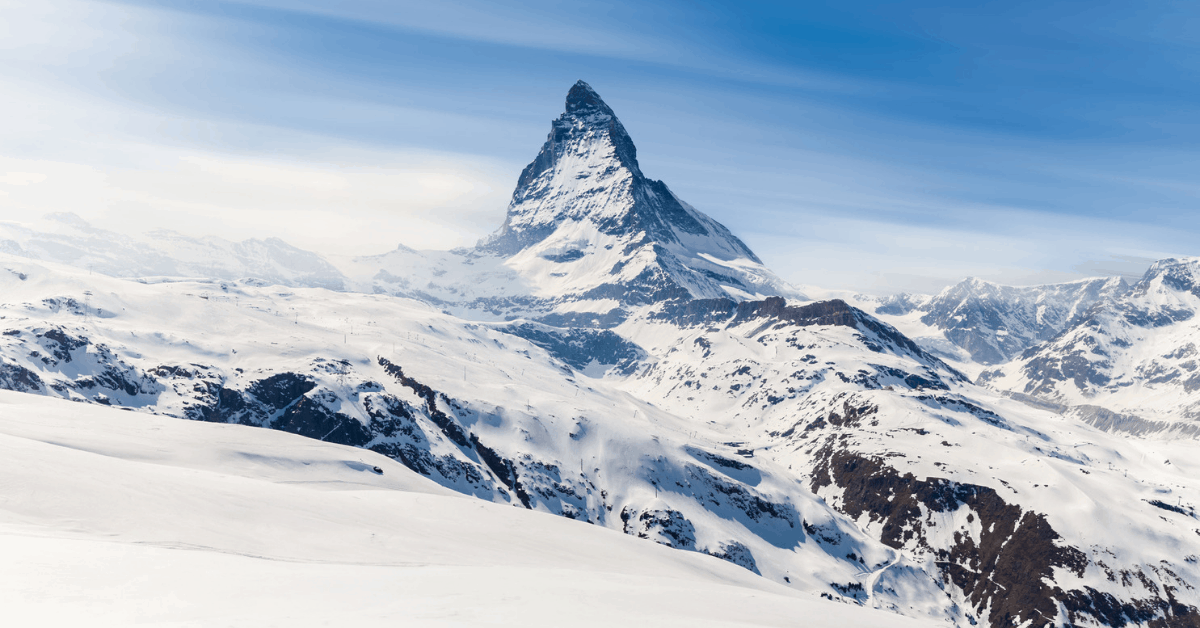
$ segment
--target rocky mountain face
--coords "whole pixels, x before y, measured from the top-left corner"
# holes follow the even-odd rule
[[[880,300],[875,313],[888,316],[903,316],[919,313],[919,322],[938,331],[952,344],[964,350],[972,361],[986,365],[994,365],[1006,362],[1033,346],[1052,339],[1096,304],[1121,296],[1129,288],[1121,278],[1097,278],[1065,283],[1022,287],[1000,285],[975,278],[968,278],[931,297],[904,294]]]
[[[1200,435],[1200,399],[1196,394],[1200,389],[1196,343],[1200,341],[1200,326],[1195,317],[1200,308],[1200,258],[1162,260],[1154,264],[1140,281],[1120,298],[1103,302],[1050,342],[1031,348],[1014,361],[982,374],[981,382],[1077,416],[1098,427],[1138,434]]]
[[[1043,288],[1041,295],[972,284],[931,298],[876,304],[876,316],[843,300],[803,302],[764,268],[742,242],[641,174],[629,135],[592,89],[577,83],[539,156],[522,174],[504,226],[474,249],[434,254],[404,249],[351,262],[342,269],[352,291],[266,286],[254,281],[134,282],[0,254],[0,387],[194,420],[242,423],[372,449],[462,493],[584,521],[686,551],[706,553],[782,584],[831,598],[958,626],[1200,626],[1200,540],[1194,507],[1200,498],[1200,464],[1190,441],[1143,443],[1075,421],[1037,397],[1078,384],[1073,376],[1021,399],[978,385],[900,329],[925,317],[985,356],[1018,351],[1017,345],[986,338],[1007,331],[1030,345],[1044,333],[1059,354],[1079,353],[1068,364],[1034,370],[1066,373],[1110,359],[1153,338],[1176,339],[1192,320],[1196,295],[1194,262],[1164,263],[1121,297],[1122,285],[1104,282]],[[1188,352],[1176,347],[1169,381],[1186,397]],[[1075,345],[1055,345],[1086,329],[1101,330]],[[1040,356],[1040,344],[1000,370]],[[987,378],[998,389],[1009,374]]]
[[[522,171],[504,223],[498,232],[478,245],[478,250],[508,256],[513,264],[538,275],[557,271],[572,279],[571,289],[581,298],[611,298],[623,303],[647,303],[674,298],[748,297],[758,294],[774,295],[788,288],[763,267],[756,255],[725,227],[683,202],[663,182],[645,178],[638,164],[635,145],[612,110],[590,86],[580,80],[568,92],[564,113],[553,122],[551,132],[537,157]],[[552,294],[562,296],[561,287],[554,285]]]

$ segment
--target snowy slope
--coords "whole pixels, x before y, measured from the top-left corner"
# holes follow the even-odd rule
[[[559,626],[567,617],[572,625],[644,624],[691,626],[790,626],[800,616],[814,626],[920,625],[913,621],[792,591],[719,560],[660,547],[605,530],[538,513],[462,498],[378,454],[265,430],[187,422],[0,391],[0,543],[6,563],[0,574],[0,614],[8,625],[170,626],[468,625]]]
[[[993,388],[1017,394],[1105,428],[1133,434],[1191,436],[1200,435],[1200,375],[1197,371],[1196,348],[1200,335],[1200,258],[1160,260],[1122,298],[1101,304],[1051,342],[1028,351],[1013,362],[985,373],[981,379]]]
[[[212,283],[136,283],[7,258],[3,286],[0,386],[17,390],[200,420],[260,426],[371,449],[457,492],[581,520],[675,548],[713,555],[780,585],[911,616],[1000,626],[1014,618],[1056,617],[1080,625],[1111,620],[1110,601],[1123,615],[1165,618],[1180,626],[1196,619],[1195,563],[1200,537],[1190,532],[1197,494],[1184,443],[1147,451],[975,387],[893,328],[839,301],[792,305],[781,299],[739,303],[719,299],[645,307],[616,329],[562,338],[563,329],[466,322],[418,302],[383,296]],[[617,340],[637,348],[624,367],[578,361]]]
[[[283,291],[240,284],[140,283],[87,275],[68,268],[36,265],[9,258],[0,283],[8,301],[0,309],[0,386],[25,392],[144,410],[182,418],[260,426],[369,449],[391,457],[447,487],[494,502],[509,503],[585,521],[675,547],[718,556],[782,584],[832,595],[870,569],[895,561],[894,552],[867,537],[796,482],[786,470],[762,461],[742,462],[726,435],[647,403],[578,371],[540,346],[497,326],[486,326],[445,315],[422,303],[388,297],[313,290]],[[85,288],[93,294],[84,309]]]

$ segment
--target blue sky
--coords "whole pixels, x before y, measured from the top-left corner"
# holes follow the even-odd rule
[[[471,242],[498,226],[518,172],[537,152],[573,81],[586,79],[614,108],[637,143],[642,170],[738,233],[778,272],[797,283],[870,291],[931,291],[969,274],[1011,283],[1049,282],[1108,272],[1138,273],[1151,258],[1196,254],[1200,233],[1200,4],[1183,2],[816,2],[766,3],[660,2],[550,3],[321,1],[47,2],[0,2],[6,17],[0,27],[0,116],[0,218],[14,220],[43,211],[73,211],[88,219],[131,231],[163,227],[235,238],[279,235],[304,248],[339,254],[409,246],[446,248]]]

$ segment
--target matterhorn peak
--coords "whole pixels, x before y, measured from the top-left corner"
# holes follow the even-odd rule
[[[678,245],[685,239],[721,259],[746,258],[758,264],[758,258],[724,227],[681,202],[661,181],[648,180],[639,169],[634,143],[612,110],[589,84],[579,80],[568,92],[564,113],[552,122],[551,130],[537,157],[521,172],[503,227],[480,246],[494,253],[513,254],[543,241],[566,223],[587,223],[609,236],[636,236],[645,244]]]
[[[587,82],[577,81],[568,92],[563,113],[552,122],[550,132],[537,156],[520,174],[504,223],[498,232],[478,245],[481,252],[508,257],[537,275],[557,278],[553,291],[576,290],[645,303],[673,295],[703,298],[798,294],[761,265],[754,253],[725,227],[680,200],[665,183],[647,178],[639,168],[634,143],[612,109]],[[601,275],[590,269],[601,267],[612,270]],[[586,275],[586,287],[578,281]]]
[[[565,113],[575,115],[597,113],[615,117],[611,109],[591,86],[582,80],[578,80],[567,93]]]

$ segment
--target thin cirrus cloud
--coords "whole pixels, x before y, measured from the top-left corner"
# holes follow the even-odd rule
[[[1187,27],[1199,12],[1182,2],[1143,6],[1087,3],[760,3],[750,6],[721,3],[404,3],[375,1],[129,2],[56,2],[7,4],[0,85],[11,97],[0,105],[6,124],[0,176],[43,175],[45,181],[19,186],[0,178],[0,215],[64,210],[129,228],[170,228],[229,237],[281,236],[302,247],[332,253],[396,245],[448,247],[470,242],[498,226],[515,177],[539,147],[570,83],[584,77],[606,97],[636,140],[643,170],[739,233],[767,262],[798,283],[874,291],[931,290],[968,274],[1017,283],[1059,280],[1112,269],[1132,276],[1147,258],[1195,253],[1198,189],[1196,47]],[[67,177],[78,194],[49,193]]]

